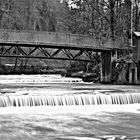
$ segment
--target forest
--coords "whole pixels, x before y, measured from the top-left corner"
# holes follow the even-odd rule
[[[123,42],[120,47],[128,48],[129,51],[133,44],[131,42],[132,35],[132,31],[140,31],[140,1],[138,0],[52,0],[0,0],[0,29],[25,30],[35,30],[39,31],[60,32],[66,32],[74,34],[84,34],[92,36],[98,39],[103,43],[109,40],[116,42],[115,40]],[[79,67],[78,71],[83,70],[83,66],[86,72],[87,63],[73,62],[62,62],[58,60],[43,60],[39,60],[40,65],[42,64],[53,67],[57,67],[58,62],[61,68],[65,68],[70,67],[75,63],[79,65],[86,65]],[[8,63],[12,62],[15,66],[13,70],[15,71],[17,65],[26,66],[27,64],[36,66],[37,60],[17,59],[12,59],[12,61],[6,60],[3,57],[1,60],[1,65],[4,63]],[[93,68],[95,70],[95,64],[91,64]],[[55,65],[51,66],[52,62],[53,61]]]
[[[133,25],[133,31],[139,31],[139,0],[72,0],[68,4],[68,0],[62,0],[60,4],[60,0],[56,0],[53,2],[50,0],[39,0],[41,1],[35,0],[0,0],[0,29],[27,30],[34,30],[49,31],[53,32],[57,31],[74,33],[83,34],[88,34],[97,38],[103,41],[110,39],[114,40],[119,37],[120,37],[126,40],[131,37],[131,27]],[[131,25],[131,21],[134,23]],[[128,44],[123,44],[126,45]]]

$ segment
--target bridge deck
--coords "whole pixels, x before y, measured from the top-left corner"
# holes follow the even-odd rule
[[[100,50],[108,50],[112,48],[112,47],[111,43],[104,44],[104,45],[99,42],[100,41],[90,36],[84,35],[78,35],[63,33],[51,32],[25,31],[14,31],[4,30],[0,30],[0,45],[19,45],[23,46],[40,45],[53,48],[58,48],[63,47],[61,48],[78,49],[83,49]]]

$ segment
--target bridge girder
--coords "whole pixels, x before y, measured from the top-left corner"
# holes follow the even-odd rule
[[[97,60],[97,52],[94,51],[89,49],[76,49],[59,47],[51,48],[44,46],[34,46],[26,47],[28,46],[9,45],[10,46],[6,45],[8,46],[0,46],[0,57],[8,57],[25,58],[29,58],[46,59],[54,59],[65,60],[82,61],[92,62],[96,62],[100,59]]]

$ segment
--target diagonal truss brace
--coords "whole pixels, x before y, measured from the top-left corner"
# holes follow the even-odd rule
[[[57,59],[66,60],[83,61],[87,61],[94,62],[96,61],[95,52],[91,50],[85,49],[73,49],[65,48],[61,48],[55,47],[57,48],[50,48],[52,47],[47,48],[46,46],[32,46],[28,47],[20,46],[15,45],[17,46],[8,46],[10,47],[4,46],[0,46],[0,57],[14,57],[27,58],[31,58],[48,59]],[[12,53],[12,51],[13,50],[17,53]],[[49,51],[49,49],[51,49],[54,51]],[[85,57],[86,55],[86,59]],[[65,55],[62,55],[63,54]]]

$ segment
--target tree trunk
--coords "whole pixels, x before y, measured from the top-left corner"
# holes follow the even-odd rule
[[[14,74],[16,71],[18,59],[17,56],[15,60],[15,65],[13,71]]]
[[[135,31],[139,31],[139,11],[138,2],[136,1],[135,5],[136,3],[135,9],[136,7],[135,16]]]
[[[24,70],[26,70],[28,59],[28,57],[25,61],[24,68]]]
[[[110,27],[111,35],[111,39],[113,42],[115,38],[114,33],[114,15],[115,17],[114,10],[114,0],[109,0],[110,12]]]

